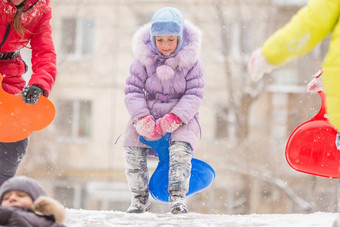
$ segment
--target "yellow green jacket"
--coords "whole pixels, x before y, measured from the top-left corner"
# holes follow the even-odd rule
[[[340,129],[340,24],[339,20],[340,14],[340,0],[310,0],[307,5],[300,9],[285,26],[280,29],[269,38],[264,44],[262,48],[262,53],[271,64],[276,65],[281,65],[293,58],[304,55],[309,52],[328,35],[332,33],[329,49],[322,66],[324,70],[323,77],[323,84],[326,95],[326,106],[330,122],[338,129]]]

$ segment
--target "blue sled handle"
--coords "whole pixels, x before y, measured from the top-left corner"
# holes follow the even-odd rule
[[[155,141],[145,140],[141,135],[140,137],[140,141],[145,144],[151,147],[157,153],[160,162],[169,162],[169,143],[171,135],[171,133],[167,133],[160,139]]]
[[[150,179],[149,185],[150,193],[154,199],[164,202],[168,202],[169,192],[168,193],[169,158],[169,144],[171,133],[168,133],[160,139],[155,141],[146,140],[140,135],[140,141],[154,149],[158,155],[159,159],[159,162],[157,167]],[[199,192],[203,190],[209,186],[214,181],[215,177],[215,171],[211,166],[204,162],[200,160],[193,158],[191,162],[192,166],[188,193],[186,195],[188,196]]]

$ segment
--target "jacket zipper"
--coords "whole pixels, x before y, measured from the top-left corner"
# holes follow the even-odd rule
[[[8,24],[8,25],[5,32],[3,39],[0,45],[0,52],[1,50],[1,49],[7,38],[10,30],[10,24]]]
[[[25,12],[29,11],[32,7],[33,9],[33,6],[37,4],[39,1],[39,0],[36,1],[36,2],[32,4],[29,8],[24,11]]]

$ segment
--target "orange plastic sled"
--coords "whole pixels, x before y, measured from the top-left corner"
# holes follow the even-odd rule
[[[1,86],[0,87],[0,142],[15,142],[26,138],[31,135],[33,131],[38,131],[48,126],[53,120],[55,116],[55,108],[52,102],[44,96],[40,96],[36,104],[34,105],[29,105],[24,102],[21,94],[13,95],[5,92]],[[3,81],[3,77],[0,75],[0,86]]]

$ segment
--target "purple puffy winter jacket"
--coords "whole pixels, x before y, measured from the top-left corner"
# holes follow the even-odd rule
[[[201,43],[201,34],[200,30],[187,21],[184,24],[182,46],[176,54],[166,57],[160,54],[152,45],[150,39],[150,32],[151,24],[145,25],[136,32],[133,39],[133,50],[135,58],[130,69],[130,74],[126,81],[125,92],[125,103],[131,118],[126,129],[123,146],[144,147],[148,147],[139,141],[139,136],[132,123],[141,117],[151,114],[157,119],[162,117],[166,114],[171,112],[178,116],[184,124],[171,134],[171,141],[181,141],[189,143],[194,151],[197,146],[197,141],[200,134],[200,127],[198,119],[198,110],[202,102],[203,94],[204,82],[202,78],[204,69],[202,62],[198,59]]]

